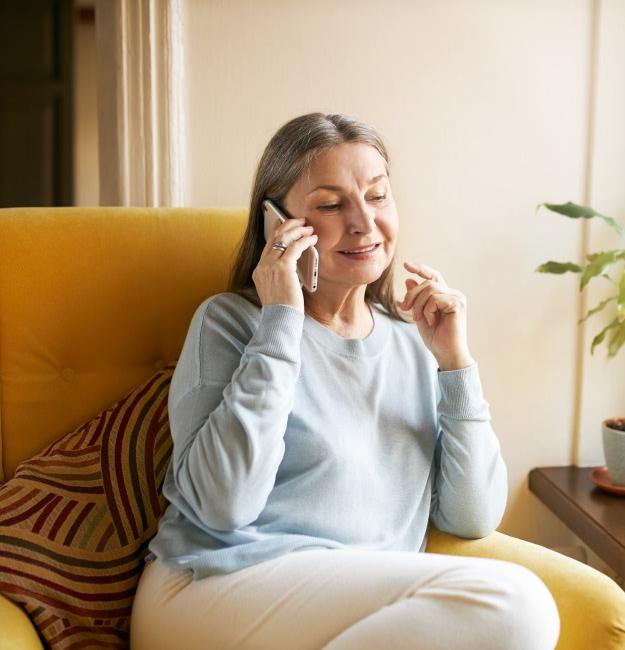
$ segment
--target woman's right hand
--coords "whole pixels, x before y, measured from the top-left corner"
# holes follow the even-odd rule
[[[305,218],[287,219],[285,223],[279,223],[273,231],[263,250],[258,264],[252,273],[252,277],[260,300],[263,305],[274,304],[285,304],[294,307],[304,314],[304,301],[302,288],[296,269],[297,261],[305,250],[310,246],[314,246],[318,235],[314,235],[312,226],[305,226]],[[274,249],[273,244],[280,242],[287,246],[286,250]]]

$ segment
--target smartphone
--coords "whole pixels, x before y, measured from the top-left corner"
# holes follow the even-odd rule
[[[310,246],[301,255],[297,263],[297,273],[302,285],[307,291],[311,293],[316,291],[317,285],[319,262],[319,257],[318,252],[314,246]],[[277,222],[283,223],[288,219],[275,204],[269,200],[263,200],[262,207],[264,218],[264,232],[265,240],[268,241],[274,227]]]

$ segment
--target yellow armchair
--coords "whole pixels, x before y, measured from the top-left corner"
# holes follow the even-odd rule
[[[0,650],[43,650],[43,647],[33,626],[24,611],[18,606],[2,596],[0,596]]]
[[[541,546],[497,532],[481,539],[471,540],[462,539],[449,535],[431,527],[426,552],[470,556],[486,557],[510,561],[528,568],[541,578],[552,594],[557,604],[561,622],[561,627],[557,650],[616,650],[625,648],[625,592],[608,576],[578,561]]]
[[[179,355],[192,314],[205,297],[225,289],[233,252],[245,226],[245,209],[23,208],[0,210],[0,482],[10,480],[18,464],[112,404]],[[610,650],[625,647],[625,594],[612,580],[590,567],[542,547],[495,532],[480,541],[459,539],[431,528],[427,552],[490,557],[518,562],[536,573],[552,591],[561,615],[559,650]],[[9,600],[0,596],[0,650],[29,650],[43,647],[27,615]]]

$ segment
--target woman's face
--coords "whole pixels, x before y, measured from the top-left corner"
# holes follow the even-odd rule
[[[339,285],[347,288],[370,283],[377,280],[390,263],[395,249],[398,224],[398,216],[388,177],[384,159],[373,146],[360,143],[343,143],[334,146],[318,157],[289,190],[284,201],[285,210],[293,217],[303,217],[318,236],[316,247],[319,254],[319,290]]]

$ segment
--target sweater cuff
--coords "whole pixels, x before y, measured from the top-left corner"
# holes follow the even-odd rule
[[[468,367],[456,370],[439,371],[438,376],[441,393],[441,399],[439,405],[439,414],[456,419],[483,419],[490,420],[489,405],[484,398],[482,390],[477,361]]]
[[[304,314],[292,306],[281,304],[270,304],[262,306],[260,323],[247,348],[248,352],[258,352],[293,362],[300,362],[300,347],[303,329]]]

